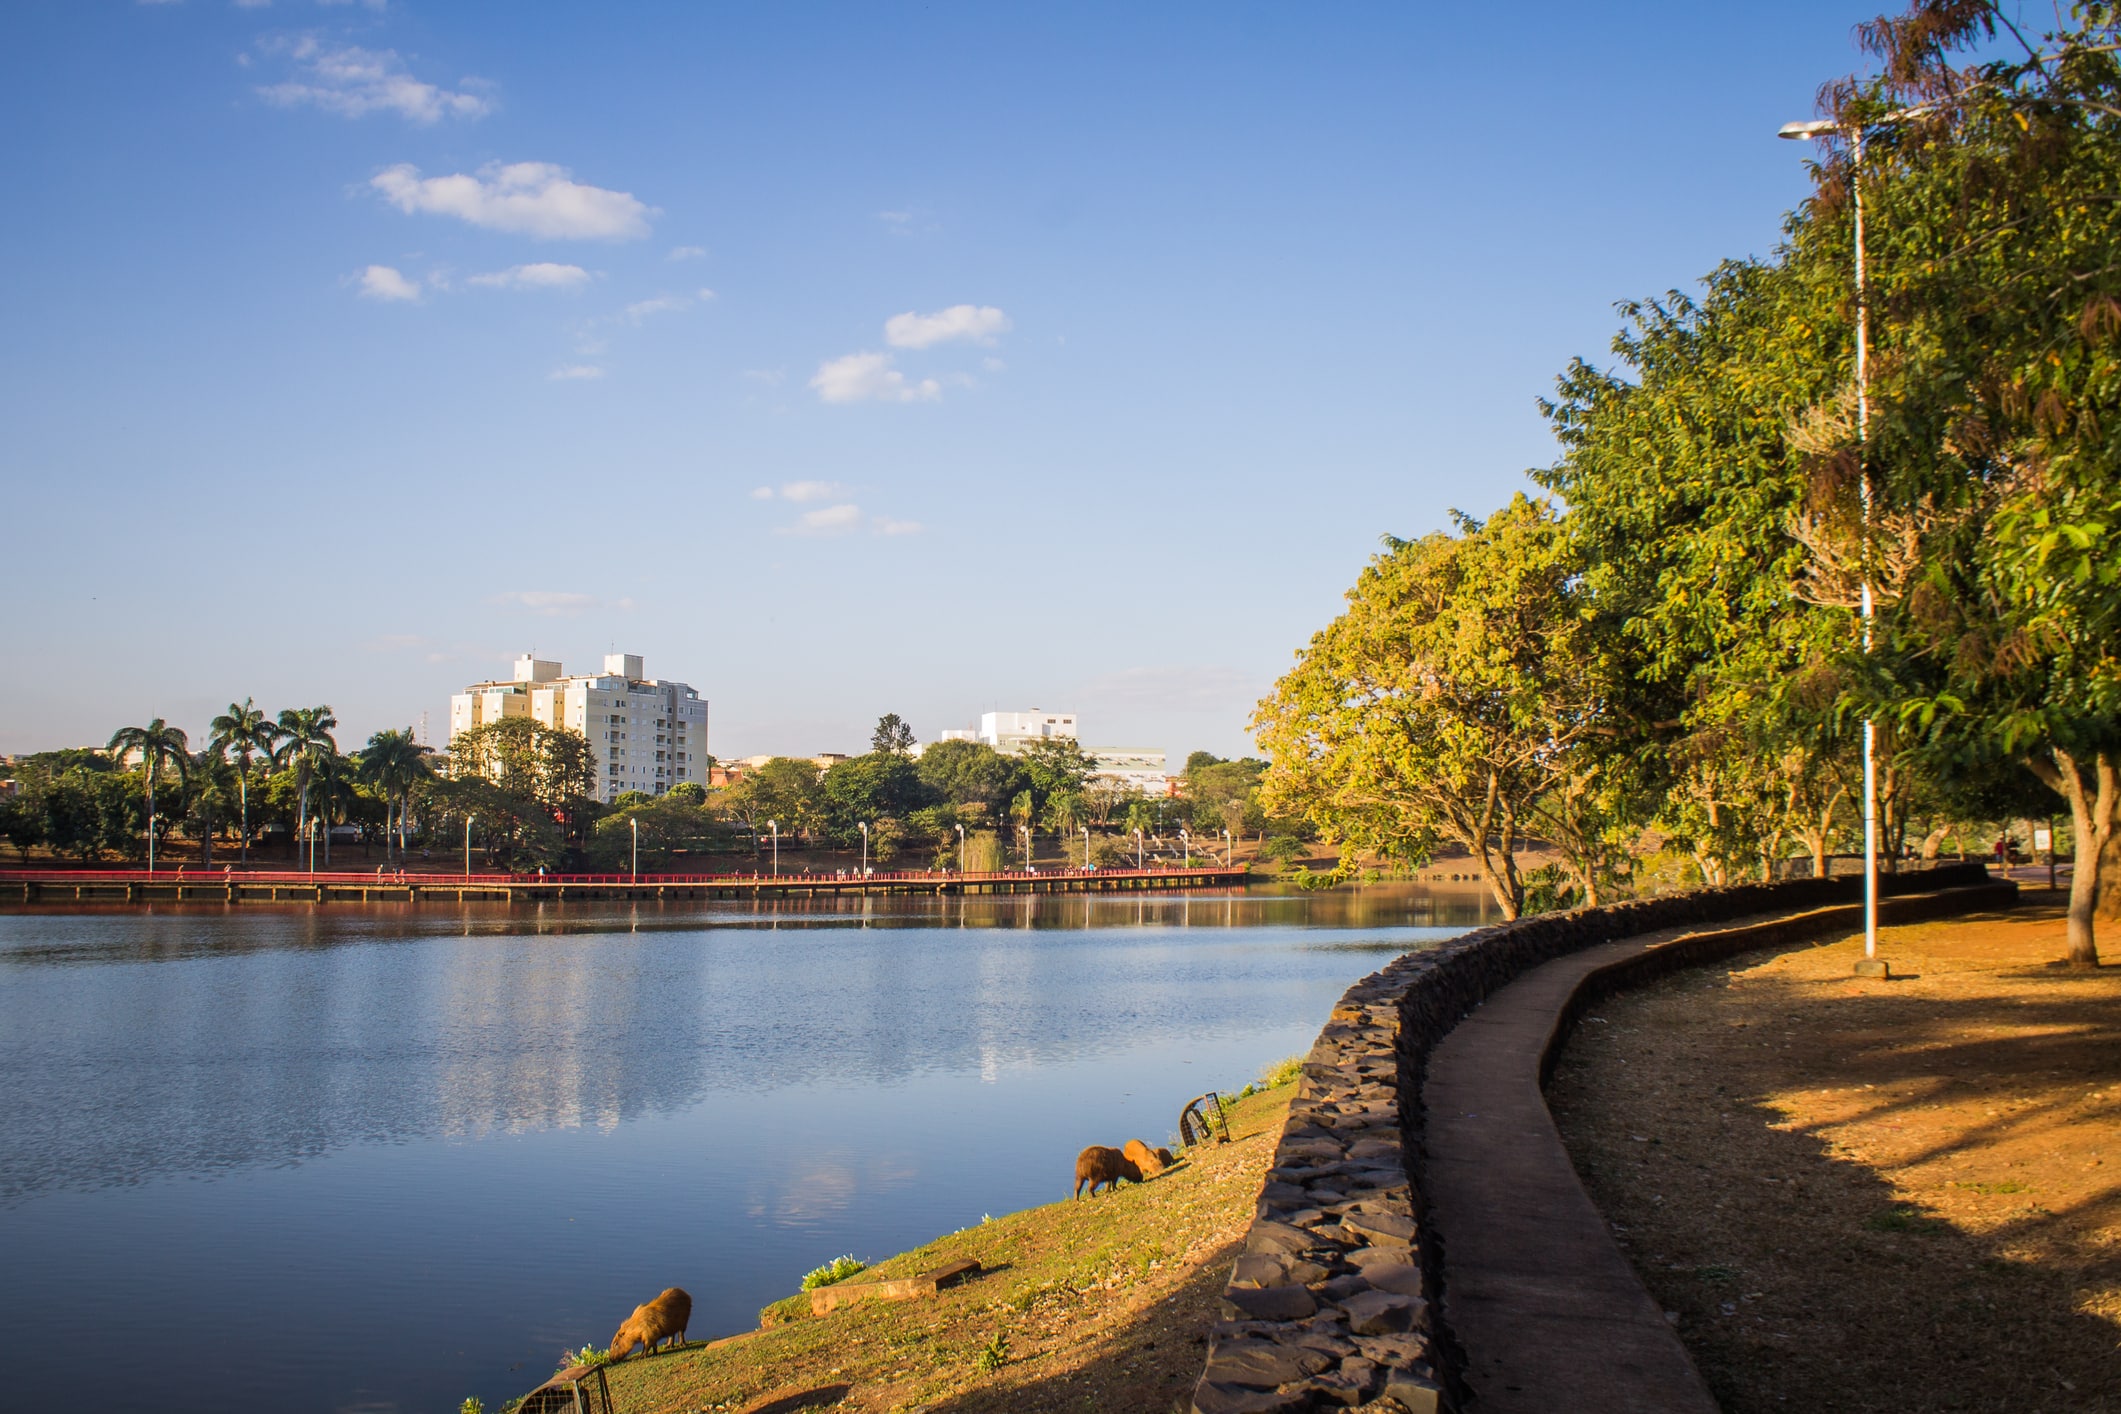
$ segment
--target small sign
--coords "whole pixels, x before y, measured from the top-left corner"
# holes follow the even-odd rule
[[[2048,853],[2052,848],[2052,833],[2050,829],[2045,827],[2036,827],[2033,831],[2033,846],[2035,853]]]

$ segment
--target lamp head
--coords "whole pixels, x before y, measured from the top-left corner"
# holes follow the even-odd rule
[[[1815,137],[1838,130],[1838,125],[1834,121],[1824,119],[1786,123],[1776,132],[1779,138],[1791,140],[1809,140]]]

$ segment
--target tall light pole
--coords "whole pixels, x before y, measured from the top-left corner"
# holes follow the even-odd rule
[[[1018,831],[1023,848],[1024,866],[1028,873],[1031,866],[1031,849],[1030,826],[1019,824]]]
[[[1184,866],[1190,869],[1190,833],[1182,826],[1179,832],[1184,850]]]
[[[868,872],[867,860],[870,834],[870,825],[865,822],[858,822],[862,837],[861,874],[866,879]]]
[[[769,827],[772,837],[772,872],[776,877],[778,873],[778,832],[777,821],[769,821]]]
[[[476,818],[475,812],[467,815],[464,832],[464,872],[467,877],[471,874],[471,850],[470,841],[472,825]]]
[[[630,816],[628,822],[631,828],[632,844],[632,852],[631,869],[632,881],[637,884],[638,880],[638,818]]]
[[[1081,827],[1084,844],[1084,857],[1083,866],[1086,873],[1090,868],[1090,832],[1088,827]]]
[[[1137,844],[1137,871],[1144,869],[1144,842],[1142,829],[1138,827],[1133,831]]]
[[[1867,127],[1904,122],[1930,111],[1925,105],[1887,114],[1871,124],[1815,120],[1784,124],[1778,131],[1779,138],[1805,141],[1829,133],[1843,133],[1850,143],[1856,321],[1855,368],[1858,399],[1859,472],[1863,539],[1860,549],[1862,570],[1861,607],[1863,648],[1866,655],[1872,650],[1874,605],[1869,538],[1872,507],[1872,492],[1868,456],[1868,298],[1862,173]],[[1865,872],[1864,895],[1864,956],[1855,969],[1860,976],[1887,976],[1887,965],[1877,959],[1878,840],[1874,717],[1866,716],[1863,737],[1863,803]]]
[[[960,842],[960,873],[962,877],[966,872],[966,837],[963,823],[958,823],[955,827]]]

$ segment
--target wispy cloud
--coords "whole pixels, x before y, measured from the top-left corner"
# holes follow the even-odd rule
[[[672,262],[707,258],[708,252],[706,247],[695,245],[681,245],[673,248],[668,254],[666,258]]]
[[[917,522],[868,513],[855,503],[837,502],[801,514],[793,523],[780,527],[776,534],[803,537],[825,537],[846,535],[864,531],[880,536],[901,536],[920,532],[923,527]],[[828,486],[832,483],[794,483],[800,487]],[[806,499],[802,497],[786,497],[790,499]]]
[[[588,381],[602,379],[606,374],[606,370],[598,365],[578,365],[565,366],[555,369],[547,375],[547,381]]]
[[[648,318],[658,314],[677,311],[686,307],[690,302],[685,296],[662,294],[628,304],[620,314],[627,322],[638,325]]]
[[[923,349],[947,342],[964,341],[991,346],[998,335],[1012,329],[1012,323],[1001,309],[960,303],[932,314],[905,313],[890,317],[884,326],[886,341],[895,348]]]
[[[371,179],[370,186],[403,212],[452,216],[475,226],[541,238],[622,240],[646,237],[654,210],[628,193],[575,182],[566,168],[541,161],[486,165],[478,173],[422,178],[417,167],[407,162],[390,167]]]
[[[868,401],[901,402],[933,401],[941,397],[941,384],[933,378],[911,381],[893,367],[891,356],[882,353],[862,352],[823,362],[809,383],[823,401],[829,403],[850,403]]]
[[[261,41],[259,48],[269,55],[286,57],[294,65],[295,77],[256,90],[268,101],[283,106],[310,106],[355,119],[376,112],[391,112],[419,124],[431,124],[445,117],[478,118],[492,111],[492,101],[480,91],[491,87],[477,79],[460,80],[461,88],[452,90],[414,78],[394,50],[371,50],[351,45],[329,47],[313,37]]]
[[[505,270],[470,276],[465,283],[474,286],[497,288],[547,288],[568,289],[577,288],[592,279],[591,273],[578,265],[549,262],[536,262],[517,265]]]
[[[490,605],[521,608],[547,617],[574,617],[593,609],[613,609],[629,612],[635,605],[631,598],[607,600],[586,593],[544,590],[517,590],[492,596],[487,601]]]
[[[361,297],[390,302],[417,302],[420,298],[420,287],[418,281],[409,279],[392,266],[370,265],[348,279],[357,285]]]

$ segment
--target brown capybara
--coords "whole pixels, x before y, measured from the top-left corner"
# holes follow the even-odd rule
[[[1137,1183],[1143,1182],[1141,1170],[1122,1151],[1105,1146],[1093,1145],[1082,1150],[1076,1162],[1076,1178],[1075,1197],[1081,1198],[1085,1183],[1089,1184],[1089,1191],[1094,1196],[1101,1185],[1115,1191],[1119,1181],[1123,1179]]]
[[[1135,1165],[1144,1179],[1153,1178],[1161,1174],[1172,1163],[1172,1156],[1167,1149],[1151,1149],[1145,1142],[1138,1139],[1130,1139],[1123,1150],[1124,1157]]]
[[[646,1352],[653,1352],[666,1338],[676,1345],[683,1345],[692,1305],[691,1297],[683,1290],[675,1287],[664,1290],[653,1302],[637,1307],[614,1335],[609,1350],[610,1359],[617,1360],[639,1345]]]

